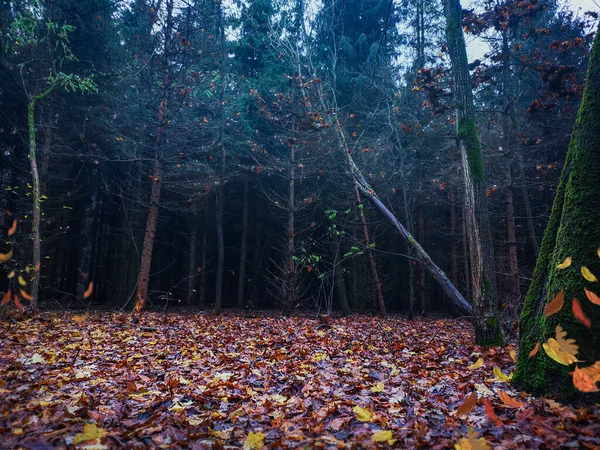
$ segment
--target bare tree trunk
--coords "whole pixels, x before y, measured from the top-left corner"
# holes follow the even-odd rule
[[[217,188],[216,201],[216,220],[217,242],[217,265],[216,284],[214,314],[220,314],[222,309],[224,260],[225,258],[223,225],[224,213],[225,191],[226,155],[224,140],[225,113],[224,109],[226,80],[225,79],[225,66],[226,62],[224,21],[221,1],[216,3],[216,14],[218,23],[220,38],[221,65],[220,70],[220,100],[219,104],[220,120],[218,141],[221,157],[220,166],[220,181]]]
[[[249,208],[248,204],[249,200],[249,182],[245,180],[244,187],[244,191],[242,229],[241,240],[240,263],[239,269],[238,292],[237,305],[240,309],[244,307],[245,303],[244,291],[245,289],[246,267],[247,253],[248,218]]]
[[[457,215],[455,198],[454,193],[451,188],[448,192],[450,203],[450,221],[451,241],[452,239],[451,248],[451,272],[450,279],[454,285],[458,285],[458,250],[457,227]]]
[[[208,242],[208,220],[209,216],[208,211],[208,203],[205,203],[204,207],[203,216],[202,246],[201,257],[200,281],[199,283],[199,309],[202,310],[205,308],[206,300],[206,288],[207,266]]]
[[[259,282],[262,275],[263,246],[262,241],[262,236],[259,217],[256,217],[255,222],[254,264],[254,269],[253,278],[254,276],[253,285],[252,299],[250,302],[250,307],[255,307],[259,303],[257,299],[259,290]]]
[[[463,205],[461,217],[462,227],[462,237],[463,259],[463,271],[466,295],[466,299],[470,302],[472,302],[471,290],[470,267],[469,261],[470,262],[468,242],[465,216],[464,209],[464,205]]]
[[[287,241],[287,246],[284,266],[286,281],[285,285],[286,289],[284,303],[284,314],[289,315],[294,305],[294,299],[296,279],[296,272],[295,263],[293,258],[294,254],[295,230],[294,232],[295,220],[295,141],[290,144],[290,156],[288,204],[287,205],[288,212]]]
[[[52,147],[54,140],[54,128],[56,125],[56,115],[53,109],[50,107],[47,115],[47,126],[45,134],[44,144],[40,156],[40,192],[46,192],[48,180],[48,173]]]
[[[420,293],[421,313],[423,316],[427,316],[426,308],[427,304],[426,297],[426,277],[425,270],[423,264],[419,264],[419,282],[420,288],[419,295]],[[423,211],[422,204],[423,201],[422,196],[422,187],[420,186],[419,198],[418,215],[418,224],[419,242],[425,242],[425,231]]]
[[[537,237],[531,204],[529,198],[526,180],[522,154],[519,150],[518,142],[517,142],[515,150],[519,173],[521,188],[521,195],[523,203],[525,207],[526,217],[528,227],[529,239],[531,243],[534,254],[537,259],[540,250],[539,241]]]
[[[35,117],[35,108],[37,97],[30,100],[28,108],[29,149],[29,155],[32,178],[32,197],[33,202],[32,221],[32,239],[33,243],[32,262],[35,271],[32,283],[30,295],[34,298],[31,302],[32,307],[37,307],[40,281],[41,249],[40,230],[41,217],[40,213],[40,183],[36,155],[36,140]]]
[[[341,238],[334,233],[331,242],[331,247],[334,257],[334,282],[341,310],[343,315],[348,315],[352,312],[349,304],[348,299],[340,256]],[[331,311],[327,311],[328,315]]]
[[[137,285],[137,299],[134,310],[138,313],[142,311],[147,300],[148,289],[154,243],[160,202],[163,166],[163,151],[162,147],[165,127],[167,123],[168,93],[170,82],[169,64],[170,60],[170,43],[173,24],[173,0],[167,0],[166,6],[167,10],[167,17],[165,27],[163,63],[163,78],[161,86],[161,97],[158,112],[158,123],[155,147],[155,154],[149,210],[142,249],[142,254]]]
[[[192,211],[190,237],[190,248],[188,268],[188,286],[186,298],[186,304],[189,305],[193,304],[194,294],[194,288],[198,274],[196,258],[197,258],[197,230],[198,226],[197,221],[197,207],[195,203],[192,206]]]
[[[486,201],[484,165],[478,131],[476,127],[471,77],[469,73],[465,39],[462,28],[462,9],[459,0],[443,0],[444,12],[446,19],[446,35],[452,70],[458,143],[460,150],[465,192],[465,210],[466,226],[470,250],[472,294],[475,315],[473,319],[477,344],[482,345],[497,345],[503,342],[502,330],[498,319],[493,246]]]

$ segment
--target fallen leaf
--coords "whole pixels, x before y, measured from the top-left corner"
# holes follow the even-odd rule
[[[596,294],[595,293],[584,288],[584,290],[588,299],[594,304],[600,306],[600,297]]]
[[[4,296],[1,302],[1,305],[6,305],[11,302],[10,301],[12,297],[12,293],[10,289],[9,289],[7,293]]]
[[[595,380],[585,371],[575,367],[573,374],[573,384],[579,391],[587,393],[598,392],[600,391],[597,386]]]
[[[534,357],[537,353],[539,349],[540,345],[540,342],[538,341],[530,353],[529,352],[528,358],[530,358]]]
[[[499,389],[498,394],[499,398],[501,399],[504,404],[504,405],[508,406],[512,408],[519,408],[527,405],[526,404],[526,403],[521,402],[513,398],[505,392]]]
[[[557,265],[558,270],[559,269],[563,269],[567,268],[571,265],[572,261],[572,259],[571,257],[567,257],[563,262]]]
[[[243,450],[261,450],[264,444],[264,440],[266,436],[261,432],[253,433],[255,432],[250,432],[247,437],[243,446]]]
[[[577,299],[574,298],[572,304],[572,309],[574,316],[581,324],[587,328],[591,328],[591,321],[585,314],[580,304]]]
[[[396,440],[392,438],[392,431],[390,430],[381,430],[373,432],[371,439],[372,441],[377,443],[386,442],[390,445],[394,444]]]
[[[461,417],[459,416],[467,415],[473,410],[476,405],[477,397],[476,398],[476,393],[474,390],[469,397],[457,408],[457,416]]]
[[[95,424],[85,424],[83,433],[78,434],[74,437],[73,442],[75,445],[80,443],[89,441],[101,438],[104,436],[104,429],[100,428]]]
[[[585,266],[581,266],[581,272],[583,276],[587,281],[592,282],[598,282],[598,280],[596,276]]]
[[[356,415],[356,419],[360,421],[361,422],[370,422],[373,418],[373,413],[369,410],[361,407],[357,405],[353,409],[353,411]]]
[[[543,317],[548,317],[560,311],[564,304],[564,290],[561,290],[556,296],[553,301],[548,304],[544,310]]]
[[[496,366],[494,366],[493,371],[494,375],[499,381],[504,382],[510,382],[512,379],[512,375],[508,376],[502,372],[500,368]]]
[[[87,313],[80,315],[74,315],[72,321],[78,324],[80,324],[86,321],[89,317],[89,313],[85,312]]]
[[[371,388],[371,392],[376,393],[383,392],[384,390],[384,383],[382,382],[378,382],[377,384],[372,387]]]
[[[472,369],[471,370],[479,368],[483,365],[484,361],[484,360],[481,356],[477,361],[468,367],[468,369]]]

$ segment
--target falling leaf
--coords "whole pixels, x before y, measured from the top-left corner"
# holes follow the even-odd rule
[[[512,378],[512,375],[508,376],[502,372],[500,368],[494,365],[493,372],[496,378],[497,379],[502,382],[510,382]]]
[[[595,293],[584,288],[584,290],[588,299],[594,304],[600,306],[600,297],[596,294]]]
[[[361,407],[357,405],[353,409],[353,411],[356,415],[356,419],[361,422],[370,422],[373,418],[373,413],[369,410]]]
[[[598,248],[597,249],[597,254],[600,259],[600,247]]]
[[[16,274],[14,270],[13,270],[7,275],[7,279],[10,279],[14,278],[15,274]]]
[[[457,408],[457,416],[461,417],[459,416],[467,415],[473,410],[476,405],[477,398],[476,393],[474,390],[469,397]]]
[[[25,309],[25,308],[21,303],[19,297],[15,294],[13,294],[13,300],[15,305],[19,311],[23,312]]]
[[[587,328],[591,328],[591,321],[585,314],[580,304],[577,299],[574,298],[572,304],[572,309],[574,317],[584,326]]]
[[[581,266],[581,272],[583,276],[587,281],[592,282],[598,282],[598,280],[596,276],[585,266]]]
[[[556,340],[562,350],[574,356],[578,354],[578,346],[576,344],[574,339],[566,339],[567,332],[563,330],[561,326],[558,324],[555,330],[556,332]]]
[[[557,268],[560,269],[564,269],[569,267],[572,263],[572,259],[571,257],[567,257],[563,262],[557,265]]]
[[[20,289],[19,291],[22,297],[27,300],[29,301],[33,301],[34,299],[35,298],[23,289]]]
[[[537,353],[539,349],[540,345],[540,342],[538,341],[531,352],[529,353],[528,358],[530,358],[534,357]]]
[[[467,438],[462,438],[459,443],[455,444],[455,450],[490,450],[491,448],[487,442],[484,438],[480,438],[477,432],[471,427],[468,428]]]
[[[18,283],[22,286],[26,286],[27,284],[26,280],[25,280],[20,274],[17,279],[18,279]]]
[[[484,412],[485,410],[486,415],[490,421],[491,422],[496,426],[498,427],[502,427],[503,426],[503,422],[502,421],[496,414],[491,403],[488,398],[483,398]]]
[[[484,361],[484,360],[481,356],[477,361],[467,368],[473,370],[479,368],[483,365]]]
[[[11,227],[8,231],[8,237],[10,237],[16,232],[17,228],[18,221],[15,218]]]
[[[78,434],[74,437],[73,442],[75,445],[80,443],[102,438],[104,435],[104,429],[98,427],[94,424],[85,424],[83,433]]]
[[[93,290],[93,282],[90,282],[87,289],[86,290],[83,295],[84,300],[85,299],[89,298],[92,294]]]
[[[511,348],[509,351],[509,355],[513,361],[514,362],[518,361],[517,360],[517,354],[515,350]]]
[[[550,338],[547,342],[542,345],[546,353],[550,358],[559,363],[563,365],[569,365],[575,362],[578,362],[578,359],[573,355],[565,351],[561,348],[559,344],[554,338]]]
[[[499,397],[505,405],[512,408],[519,408],[527,405],[526,404],[526,403],[521,402],[513,398],[505,392],[499,389],[498,394]]]
[[[7,293],[4,296],[1,302],[1,305],[6,305],[11,302],[10,301],[12,297],[12,293],[10,289],[9,289]]]
[[[392,438],[392,431],[390,430],[379,430],[372,433],[371,439],[372,441],[377,443],[386,442],[390,445],[393,445],[396,441],[396,440]]]
[[[547,305],[543,313],[544,317],[548,317],[560,311],[564,304],[564,290],[561,290],[556,296],[554,300]]]
[[[8,261],[12,258],[13,254],[13,250],[12,249],[5,253],[0,253],[0,262],[4,262]]]
[[[575,367],[573,374],[573,384],[579,391],[587,393],[598,392],[600,391],[596,384],[596,380],[592,377],[585,371]]]
[[[261,432],[253,433],[255,432],[250,432],[247,437],[242,450],[261,450],[264,444],[264,440],[266,436]]]

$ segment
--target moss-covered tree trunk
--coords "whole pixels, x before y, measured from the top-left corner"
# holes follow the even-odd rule
[[[600,295],[600,283],[584,280],[580,267],[585,266],[600,278],[600,198],[598,187],[600,176],[600,34],[597,34],[591,53],[586,86],[548,225],[544,235],[532,282],[526,297],[520,320],[520,334],[519,356],[513,382],[521,388],[540,394],[558,394],[562,400],[576,401],[585,398],[598,401],[599,394],[585,394],[574,388],[569,372],[575,370],[573,365],[562,365],[549,358],[543,349],[529,359],[529,354],[535,347],[537,342],[543,343],[555,336],[557,324],[567,332],[567,338],[574,338],[579,348],[578,358],[584,362],[576,364],[580,367],[587,367],[600,360],[600,347],[598,339],[600,335],[600,306],[589,301],[584,289]],[[563,289],[566,303],[559,312],[548,317],[543,316],[544,308]],[[572,308],[573,299],[577,299],[592,325],[588,328],[575,319]],[[568,257],[573,259],[570,267],[563,269],[556,267]]]
[[[476,342],[481,345],[497,345],[503,342],[502,330],[498,319],[495,283],[495,270],[493,246],[486,201],[484,165],[479,135],[475,121],[475,117],[471,78],[469,73],[465,39],[462,29],[462,9],[459,0],[443,0],[446,21],[446,37],[451,62],[454,85],[453,90],[456,114],[458,143],[460,148],[464,187],[464,215],[469,247],[472,301],[474,310],[473,323],[475,328]]]

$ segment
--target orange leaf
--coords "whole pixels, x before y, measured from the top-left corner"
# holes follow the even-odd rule
[[[6,305],[9,303],[10,303],[12,293],[10,289],[8,291],[3,298],[1,302],[1,305]]]
[[[574,298],[573,301],[572,306],[572,310],[575,317],[579,322],[587,328],[591,328],[591,321],[585,314],[580,304],[577,299]]]
[[[484,409],[486,414],[488,418],[494,425],[498,427],[502,427],[503,423],[501,419],[497,416],[490,401],[486,398],[484,398],[483,401]]]
[[[22,297],[27,300],[29,301],[33,301],[34,298],[28,293],[23,289],[20,289],[19,291]]]
[[[457,416],[461,416],[469,414],[474,408],[476,405],[476,400],[477,400],[475,391],[473,391],[471,395],[457,408]]]
[[[86,291],[84,292],[83,297],[85,299],[86,299],[91,296],[91,295],[93,291],[93,282],[90,282]]]
[[[24,306],[20,303],[19,297],[15,294],[14,293],[13,298],[14,302],[16,307],[21,311],[23,311],[25,310]]]
[[[530,358],[534,357],[537,353],[540,347],[540,342],[538,341],[532,351],[529,353],[528,358]]]
[[[564,290],[561,290],[557,295],[554,300],[547,305],[543,313],[544,317],[548,317],[560,311],[564,304]]]
[[[89,317],[89,313],[86,313],[82,315],[74,315],[73,318],[73,322],[80,324],[86,321]]]
[[[596,385],[596,383],[592,377],[585,371],[575,367],[573,374],[573,384],[579,391],[587,393],[596,392],[600,391]]]
[[[596,294],[595,293],[584,288],[584,290],[588,299],[594,304],[600,306],[600,297]]]
[[[8,231],[8,235],[9,237],[13,235],[16,231],[17,229],[17,225],[18,223],[16,219],[15,218],[11,227]]]
[[[509,407],[513,408],[517,408],[521,407],[526,406],[526,404],[517,400],[513,398],[505,392],[500,390],[499,389],[498,394],[498,395],[504,404]]]

